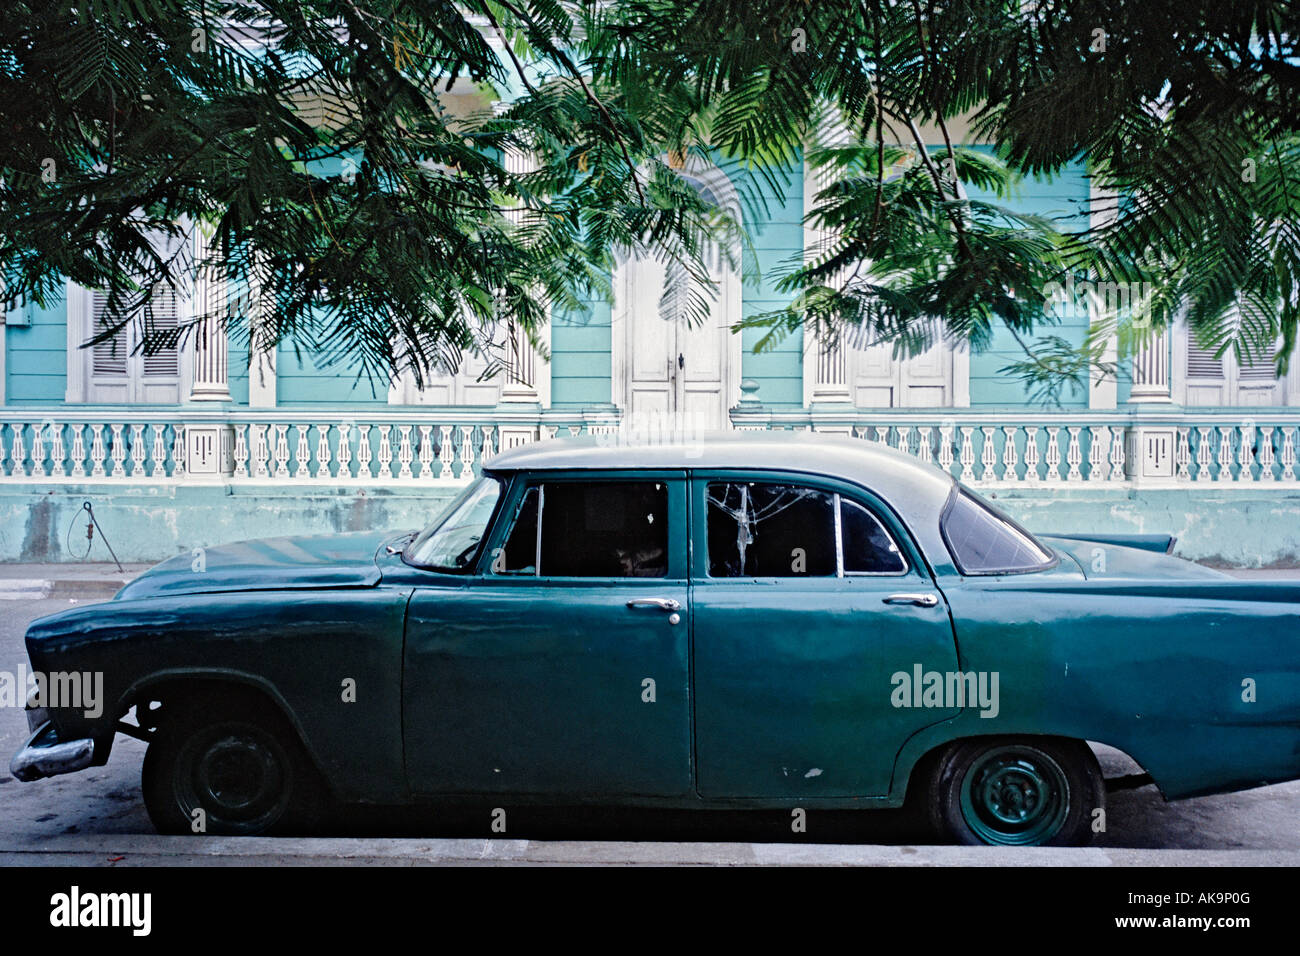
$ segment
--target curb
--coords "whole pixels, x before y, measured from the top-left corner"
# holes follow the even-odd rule
[[[124,586],[131,581],[130,577],[105,579],[42,579],[0,578],[0,600],[85,599],[109,600]]]

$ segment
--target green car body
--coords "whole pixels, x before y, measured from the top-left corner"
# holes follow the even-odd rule
[[[503,453],[486,467],[484,480],[499,482],[492,517],[469,567],[442,571],[407,563],[409,534],[373,533],[247,542],[174,557],[129,584],[109,603],[74,608],[33,623],[26,642],[35,672],[102,672],[105,706],[98,717],[62,706],[36,712],[33,739],[15,760],[15,775],[29,779],[105,762],[119,730],[152,736],[145,705],[235,687],[239,701],[255,696],[282,718],[330,794],[342,802],[393,804],[480,795],[515,801],[681,807],[897,807],[961,745],[1050,740],[1105,743],[1133,757],[1169,800],[1300,778],[1300,587],[1290,583],[1242,581],[1170,556],[1168,536],[1038,536],[1048,559],[1019,573],[962,573],[943,518],[962,489],[947,474],[890,449],[857,440],[752,435],[694,444],[636,447],[573,441],[540,443]],[[888,573],[714,577],[709,562],[710,489],[800,486],[870,511],[895,543],[902,569]],[[499,573],[495,564],[532,487],[632,480],[651,483],[665,495],[668,545],[659,576],[578,577]],[[1028,817],[1052,787],[1060,752],[1039,765],[1020,754],[964,772],[952,792],[953,806],[983,799]],[[990,840],[976,825],[973,842],[1048,842],[1055,829]],[[138,729],[119,721],[137,704]],[[1099,802],[1075,790],[1057,800]]]

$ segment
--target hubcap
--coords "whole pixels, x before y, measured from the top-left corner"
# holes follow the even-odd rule
[[[966,773],[961,790],[961,812],[966,823],[977,836],[986,843],[1008,845],[1035,845],[1051,839],[1061,828],[1069,811],[1069,785],[1061,766],[1047,754],[1032,747],[1010,746],[992,749],[979,757]]]
[[[177,790],[183,810],[193,819],[195,809],[201,808],[208,817],[208,830],[258,830],[270,825],[283,812],[289,797],[289,770],[284,750],[270,735],[251,727],[213,729],[190,740],[177,763]]]

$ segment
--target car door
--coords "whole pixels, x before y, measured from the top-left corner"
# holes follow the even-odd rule
[[[516,476],[502,501],[474,573],[450,586],[417,587],[409,604],[403,682],[406,759],[411,789],[418,793],[509,793],[551,795],[678,795],[691,793],[686,481],[684,472],[586,473]]]
[[[928,704],[911,688],[918,675],[957,671],[955,642],[946,603],[905,530],[884,504],[858,487],[804,476],[730,471],[693,473],[692,482],[692,613],[698,788],[705,798],[755,798],[871,796],[888,794],[896,754],[911,734],[957,712],[931,693]]]

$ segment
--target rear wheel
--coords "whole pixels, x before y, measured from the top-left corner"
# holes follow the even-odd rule
[[[280,713],[260,701],[247,700],[238,705],[207,697],[165,707],[177,711],[164,717],[147,750],[143,766],[142,787],[147,810],[158,832],[176,834],[256,835],[308,827],[320,821],[323,799],[319,777],[296,736]]]
[[[1011,737],[979,739],[955,744],[940,756],[934,766],[929,805],[931,821],[940,832],[960,844],[1077,846],[1090,843],[1095,810],[1104,809],[1105,786],[1096,758],[1084,742],[1057,738]]]

